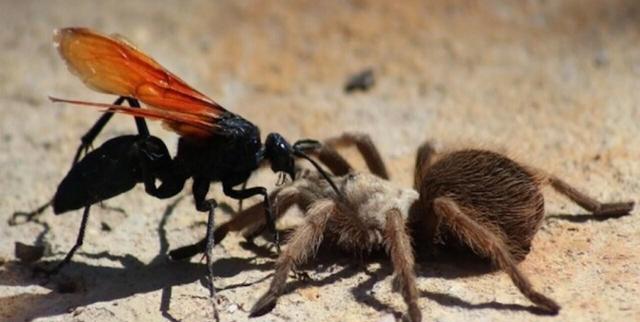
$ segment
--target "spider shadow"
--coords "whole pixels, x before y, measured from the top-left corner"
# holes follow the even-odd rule
[[[582,223],[594,221],[595,222],[601,222],[614,219],[625,217],[630,215],[630,213],[615,215],[595,215],[590,213],[574,214],[563,213],[561,214],[553,214],[545,216],[545,221],[561,220],[570,222],[575,223]]]
[[[206,265],[187,261],[172,261],[165,255],[169,248],[165,228],[168,218],[182,198],[178,198],[166,208],[158,228],[161,250],[149,263],[144,263],[130,255],[119,256],[104,252],[94,254],[78,252],[78,256],[94,259],[105,259],[121,263],[121,267],[98,266],[72,261],[64,267],[62,272],[45,279],[33,276],[33,268],[17,261],[6,262],[0,272],[0,285],[17,286],[27,286],[39,284],[50,290],[46,293],[22,293],[0,298],[0,307],[10,308],[2,314],[13,320],[29,320],[68,313],[72,308],[90,305],[95,303],[122,299],[138,294],[162,290],[160,310],[165,318],[172,321],[178,320],[169,314],[172,287],[192,283],[198,281],[206,286]],[[253,263],[253,258],[220,258],[215,261],[213,266],[216,276],[229,277],[245,270],[255,270],[266,271],[272,268],[272,263],[260,264]],[[40,261],[37,266],[50,267],[57,262]],[[218,291],[251,285],[247,283],[236,285],[230,285]],[[43,237],[39,234],[38,241]],[[203,295],[207,293],[203,290]]]
[[[416,274],[421,277],[437,277],[447,279],[456,279],[482,275],[499,271],[492,267],[490,261],[463,250],[456,250],[455,252],[443,254],[438,256],[427,256],[419,254],[416,259],[417,265]],[[378,300],[371,291],[374,285],[394,273],[388,258],[384,259],[380,257],[378,260],[382,261],[382,266],[373,272],[365,271],[369,277],[354,287],[351,291],[355,299],[364,304],[369,306],[378,311],[389,312],[398,320],[403,316],[403,312],[399,312],[389,305]],[[525,311],[537,315],[549,315],[545,311],[533,305],[507,304],[494,301],[482,303],[472,303],[453,295],[422,290],[419,297],[425,297],[443,306],[452,307],[457,307],[469,310],[488,309],[515,311]]]
[[[430,256],[418,256],[418,261],[421,265],[421,268],[415,272],[422,277],[438,277],[448,279],[453,279],[484,275],[490,273],[499,272],[499,270],[493,267],[488,259],[482,258],[476,255],[471,251],[460,248],[455,248],[447,250],[436,257]],[[527,311],[532,314],[539,315],[549,315],[549,313],[536,306],[527,306],[516,304],[505,304],[494,301],[483,303],[471,303],[455,296],[448,294],[426,291],[422,290],[420,294],[441,305],[446,306],[454,306],[466,309],[493,309],[515,311]],[[578,223],[583,223],[591,221],[604,221],[627,216],[630,214],[614,215],[596,215],[587,213],[585,214],[563,214],[547,215],[545,220],[563,220]]]
[[[324,241],[321,244],[315,256],[302,265],[298,266],[300,271],[312,271],[317,274],[320,273],[328,273],[329,275],[320,279],[308,278],[295,280],[287,284],[283,294],[289,294],[295,290],[300,288],[311,287],[320,287],[332,284],[342,279],[350,278],[360,272],[366,265],[369,258],[364,256],[357,264],[353,265],[353,258],[352,254],[348,254],[338,247],[329,242]]]
[[[403,312],[397,311],[391,306],[378,300],[372,290],[374,285],[393,273],[392,265],[389,258],[383,250],[376,251],[362,256],[357,264],[353,264],[353,256],[324,241],[319,248],[316,256],[299,268],[321,273],[339,266],[338,270],[320,279],[312,279],[296,280],[288,282],[282,295],[289,294],[298,289],[308,287],[320,287],[332,284],[338,281],[352,277],[359,273],[364,271],[368,278],[354,286],[350,291],[357,301],[380,312],[390,312],[397,320],[403,316]],[[422,265],[416,272],[420,277],[438,277],[448,279],[454,279],[482,275],[498,271],[491,266],[490,261],[464,251],[459,251],[451,254],[444,254],[436,257],[430,256],[419,256],[418,259]],[[426,291],[421,291],[420,296],[425,297],[441,305],[469,309],[488,309],[518,311],[525,311],[538,315],[546,315],[544,311],[534,306],[528,306],[516,304],[505,304],[494,301],[485,303],[472,303],[451,295]],[[380,267],[371,272],[367,267],[373,263],[379,263]],[[261,252],[268,251],[263,248]]]

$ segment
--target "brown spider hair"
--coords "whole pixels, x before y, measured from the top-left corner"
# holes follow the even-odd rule
[[[462,244],[480,256],[489,258],[496,267],[506,272],[523,295],[544,310],[555,315],[561,308],[556,302],[534,290],[528,279],[516,266],[529,252],[532,240],[544,219],[544,198],[540,189],[541,185],[550,184],[555,190],[595,215],[614,216],[628,214],[633,208],[635,202],[602,203],[582,193],[557,177],[534,168],[522,165],[501,154],[485,150],[466,149],[444,154],[436,162],[432,161],[435,151],[429,142],[418,148],[414,177],[414,187],[420,194],[419,202],[411,213],[409,221],[414,239],[422,243]]]

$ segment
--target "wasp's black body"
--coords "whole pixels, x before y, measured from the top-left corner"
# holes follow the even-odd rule
[[[55,214],[85,207],[77,242],[64,259],[50,272],[54,272],[70,261],[74,253],[82,244],[91,206],[96,203],[128,191],[139,183],[143,183],[148,194],[158,198],[168,198],[180,193],[188,179],[193,179],[193,194],[197,211],[208,212],[206,241],[183,248],[173,254],[178,260],[205,250],[211,282],[211,259],[213,243],[214,211],[217,205],[215,200],[206,198],[211,183],[221,182],[225,195],[240,200],[254,196],[262,196],[268,227],[273,231],[276,247],[279,241],[266,188],[258,187],[235,189],[238,185],[246,182],[254,171],[264,163],[269,163],[273,172],[284,172],[293,178],[295,157],[304,157],[313,163],[324,174],[317,164],[303,153],[304,146],[317,146],[319,142],[308,140],[300,141],[292,146],[278,133],[270,133],[262,144],[259,128],[247,120],[227,110],[190,86],[142,52],[119,38],[103,35],[84,28],[65,28],[54,31],[54,44],[70,71],[93,90],[118,96],[113,105],[57,99],[52,100],[103,109],[105,113],[82,138],[82,142],[75,155],[71,169],[59,186],[52,202]],[[139,135],[125,135],[108,140],[94,151],[88,152],[92,143],[115,112],[134,116]],[[172,158],[163,141],[149,134],[145,119],[159,120],[180,136],[176,153]],[[41,207],[32,214],[26,214],[28,218],[42,211],[45,207]],[[213,295],[213,286],[210,282],[210,290]],[[121,106],[126,101],[130,107]],[[145,103],[145,108],[141,108],[140,102]]]
[[[148,194],[158,198],[169,198],[181,192],[187,180],[193,178],[193,194],[197,211],[209,212],[206,240],[169,253],[173,259],[185,259],[205,250],[209,269],[213,244],[214,210],[217,205],[215,199],[205,199],[211,183],[221,182],[225,195],[240,200],[257,195],[262,195],[266,217],[278,247],[279,241],[266,188],[260,187],[245,188],[237,190],[233,188],[245,182],[267,160],[274,172],[285,172],[293,178],[295,156],[307,157],[295,146],[291,146],[280,134],[270,133],[262,145],[259,127],[237,115],[228,112],[219,123],[220,132],[206,140],[193,140],[183,137],[179,139],[176,155],[172,157],[163,141],[149,134],[145,121],[136,117],[139,135],[126,135],[112,138],[81,158],[79,152],[69,172],[61,182],[52,201],[54,212],[58,214],[81,208],[85,208],[77,241],[64,260],[48,272],[55,272],[71,260],[74,253],[82,245],[91,205],[131,190],[137,183],[143,183]],[[107,111],[83,138],[79,151],[86,151],[112,114]],[[139,106],[136,99],[120,97],[114,104],[120,104],[125,101],[135,108]],[[299,141],[305,144],[316,144],[315,141]]]
[[[150,136],[123,135],[107,141],[95,150],[89,153],[79,162],[74,165],[59,185],[52,203],[54,212],[58,214],[82,208],[118,195],[130,190],[138,183],[143,182],[142,170],[140,166],[142,157],[141,153],[145,151],[165,153],[166,147],[160,139]],[[171,162],[171,158],[162,160],[167,164]],[[156,165],[160,164],[159,159]]]

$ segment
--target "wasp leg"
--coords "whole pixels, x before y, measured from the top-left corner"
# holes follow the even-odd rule
[[[73,159],[71,167],[73,167],[80,159],[83,154],[86,155],[95,139],[110,120],[114,113],[112,112],[105,112],[94,124],[81,138],[81,143],[78,147],[75,155]],[[124,101],[126,97],[120,97],[114,101],[113,105],[121,105]]]
[[[72,163],[72,167],[78,162],[82,155],[87,153],[96,138],[113,116],[114,112],[105,112],[81,138],[81,143],[77,150]],[[149,136],[149,130],[143,117],[135,117],[136,126],[139,134],[145,136]],[[113,105],[121,105],[126,100],[131,107],[140,108],[139,102],[135,99],[121,96],[114,101]]]
[[[142,117],[134,117],[139,135],[144,136],[148,136],[150,135],[145,119]],[[141,108],[140,104],[137,99],[129,98],[131,97],[126,97],[126,99],[128,103],[131,107],[137,108]],[[118,104],[113,104],[116,105]]]
[[[75,253],[79,247],[83,244],[83,240],[85,235],[86,228],[88,221],[91,206],[85,206],[81,222],[80,227],[76,241],[74,245],[65,256],[64,259],[51,269],[36,268],[34,273],[38,273],[42,272],[47,276],[54,274],[60,271],[61,268],[68,264]]]
[[[207,229],[206,234],[205,256],[207,265],[208,277],[208,286],[211,298],[214,298],[216,294],[213,278],[213,249],[215,245],[214,236],[214,228],[215,224],[214,213],[217,203],[215,199],[205,199],[209,188],[210,182],[206,179],[198,178],[194,178],[193,189],[193,194],[195,201],[197,211],[207,211],[208,213]],[[212,302],[215,320],[218,320],[218,313],[215,305],[215,301]]]
[[[239,199],[238,204],[238,212],[241,212],[243,209],[243,203],[244,199]],[[247,180],[243,182],[241,190],[245,190],[246,189],[248,182],[248,178]]]
[[[138,147],[139,158],[142,171],[143,182],[145,186],[145,191],[152,196],[162,199],[168,198],[176,195],[183,189],[187,176],[180,174],[179,168],[173,160],[165,144],[159,139],[155,137],[148,137],[140,141]],[[156,186],[156,179],[160,180],[160,186]]]
[[[223,190],[224,194],[232,198],[237,199],[244,199],[249,198],[256,195],[262,195],[264,199],[263,205],[265,212],[265,217],[267,225],[269,229],[274,235],[274,242],[276,246],[277,252],[280,253],[280,242],[279,233],[276,229],[275,224],[275,218],[272,212],[270,201],[266,188],[262,187],[256,187],[240,190],[233,190],[233,188],[223,183]]]

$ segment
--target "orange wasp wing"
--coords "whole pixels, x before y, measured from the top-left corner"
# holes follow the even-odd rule
[[[76,75],[89,87],[99,92],[136,98],[153,109],[159,109],[165,111],[149,112],[155,115],[162,115],[162,117],[146,117],[162,119],[169,127],[181,135],[198,137],[209,136],[216,132],[215,127],[216,120],[228,111],[203,94],[192,88],[179,78],[167,70],[154,60],[131,45],[121,39],[102,35],[85,28],[65,28],[54,31],[54,43],[71,72]],[[112,111],[136,115],[136,113],[127,109],[112,109]],[[204,123],[211,124],[210,132],[202,128]],[[199,120],[199,122],[187,122],[184,120]],[[171,117],[180,115],[184,113],[184,117]]]

